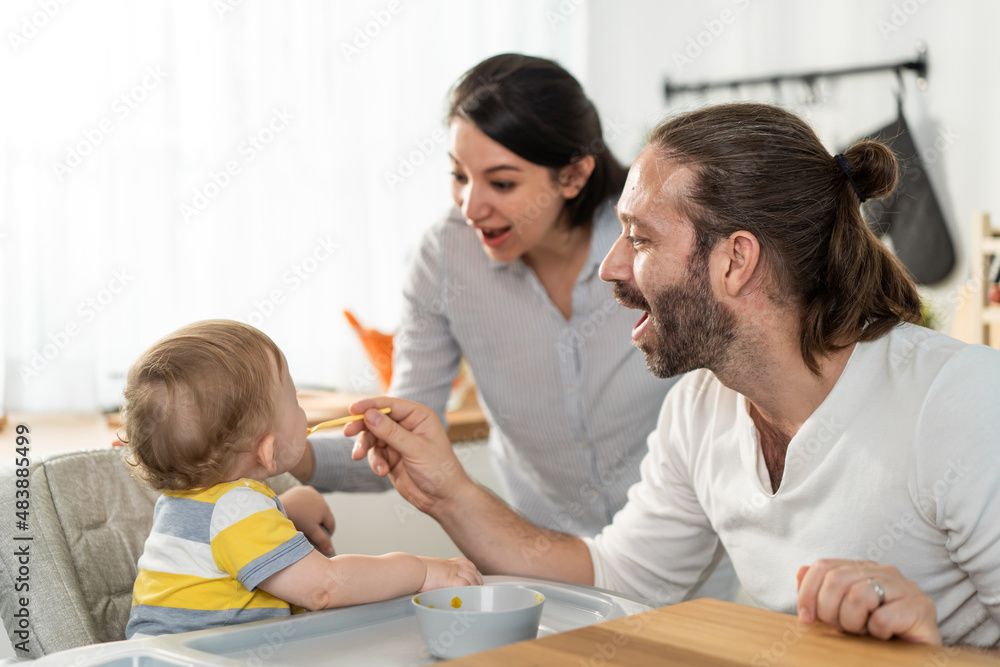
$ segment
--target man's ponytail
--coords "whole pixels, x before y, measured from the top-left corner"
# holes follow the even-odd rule
[[[832,160],[831,179],[842,181],[841,192],[835,198],[835,209],[827,254],[827,280],[817,286],[815,293],[806,305],[803,317],[802,349],[804,354],[809,350],[831,349],[826,341],[837,343],[832,349],[855,340],[876,340],[902,321],[920,321],[920,300],[915,286],[901,263],[865,224],[859,209],[861,200],[880,199],[891,195],[898,182],[898,163],[892,151],[883,143],[863,140]]]

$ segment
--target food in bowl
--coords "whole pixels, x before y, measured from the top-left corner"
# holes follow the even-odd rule
[[[532,589],[518,586],[490,585],[438,589],[418,594],[412,599],[419,628],[426,647],[431,654],[440,658],[453,658],[479,652],[536,637],[545,599],[544,595]]]

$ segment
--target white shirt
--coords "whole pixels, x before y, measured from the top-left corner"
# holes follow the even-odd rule
[[[762,607],[786,613],[796,613],[796,570],[821,558],[866,559],[895,566],[934,600],[944,642],[994,646],[1000,637],[1000,352],[981,346],[971,346],[920,327],[904,323],[877,341],[857,344],[839,380],[824,401],[789,442],[781,486],[773,494],[745,397],[723,386],[709,370],[688,373],[666,397],[641,470],[641,480],[629,490],[629,502],[601,534],[587,541],[594,563],[596,585],[669,603],[682,600],[704,575],[705,564],[722,542],[746,591]]]

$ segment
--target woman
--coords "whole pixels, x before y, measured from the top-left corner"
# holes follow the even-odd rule
[[[658,380],[646,371],[642,354],[629,344],[635,316],[617,304],[610,285],[599,280],[598,267],[621,230],[613,208],[628,173],[604,145],[599,117],[577,81],[553,61],[515,54],[492,56],[466,73],[453,88],[448,115],[455,209],[449,218],[426,232],[405,285],[405,309],[398,335],[390,394],[427,404],[441,416],[462,355],[470,364],[490,427],[489,447],[492,461],[511,505],[534,524],[580,536],[596,535],[625,503],[627,489],[639,479],[639,466],[664,397],[676,379]],[[362,463],[352,463],[344,441],[315,437],[295,475],[323,490],[372,490],[391,486]]]

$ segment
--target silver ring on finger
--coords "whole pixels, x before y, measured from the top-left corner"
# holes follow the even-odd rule
[[[879,607],[885,604],[885,593],[884,589],[875,578],[869,578],[868,582],[873,588],[878,597]]]

